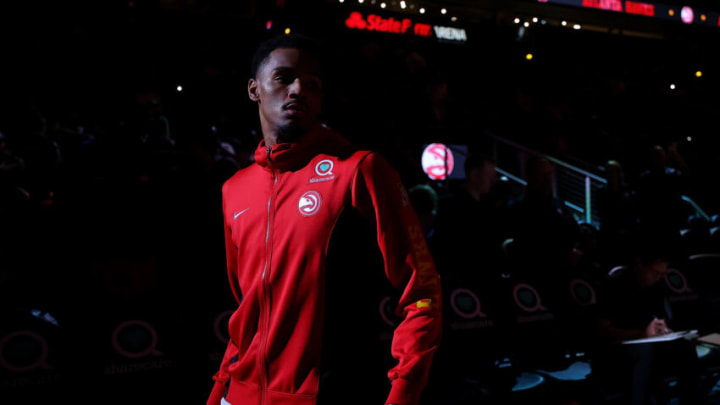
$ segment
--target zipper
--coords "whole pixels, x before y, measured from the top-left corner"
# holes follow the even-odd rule
[[[272,218],[272,204],[273,196],[278,179],[277,174],[272,166],[271,155],[271,147],[267,147],[266,152],[269,165],[272,173],[273,183],[267,205],[267,211],[268,215],[267,220],[265,245],[266,247],[266,259],[261,278],[263,286],[262,290],[263,294],[261,301],[261,308],[264,315],[261,327],[261,343],[258,358],[260,369],[260,376],[261,382],[260,386],[259,405],[263,405],[267,403],[267,392],[269,376],[266,351],[267,345],[267,337],[270,319],[269,290],[269,278],[268,274],[270,266],[271,252],[270,241],[270,237]]]

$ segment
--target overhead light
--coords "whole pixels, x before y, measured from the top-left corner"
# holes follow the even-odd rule
[[[514,21],[515,24],[519,24],[521,20],[519,19],[521,18],[515,18]]]
[[[563,26],[567,26],[567,21],[562,21],[561,24]]]
[[[385,7],[386,9],[386,2],[385,4],[384,2],[380,4],[380,7],[384,9]]]
[[[676,85],[675,84],[671,84],[670,87],[671,90],[675,90],[676,89]]]
[[[176,88],[176,89],[178,92],[182,92],[183,88],[181,85],[178,85]]]
[[[523,25],[525,26],[523,27],[529,27],[530,23],[526,21]]]
[[[532,23],[536,23],[538,22],[538,18],[537,17],[533,17],[532,21],[534,22]]]
[[[400,4],[401,8],[404,9],[406,8],[406,3],[405,1],[401,1]]]
[[[451,19],[451,21],[456,22],[457,21],[457,17],[453,16]]]
[[[423,14],[425,13],[425,9],[424,8],[420,8],[419,11],[422,15]]]
[[[573,29],[578,30],[582,29],[581,28],[581,25],[579,24],[574,24]]]
[[[447,13],[447,9],[446,8],[442,8],[441,10],[441,14],[443,14],[443,15]]]

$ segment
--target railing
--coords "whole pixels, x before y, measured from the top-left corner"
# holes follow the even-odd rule
[[[526,163],[529,157],[543,157],[553,164],[553,195],[558,198],[575,213],[576,218],[581,222],[587,223],[599,228],[601,222],[596,197],[599,190],[607,183],[606,179],[587,170],[525,147],[502,137],[492,136],[492,145],[493,157],[497,165],[496,171],[500,174],[517,183],[526,186],[527,182]],[[708,221],[713,219],[697,203],[687,196],[683,195],[682,199],[693,210],[695,215]],[[586,162],[585,166],[590,167]]]
[[[497,164],[497,172],[522,185],[527,185],[526,161],[531,157],[543,157],[553,164],[554,168],[553,175],[553,195],[561,200],[564,204],[575,212],[580,221],[599,227],[601,219],[598,213],[596,194],[607,182],[604,178],[581,168],[562,161],[558,159],[533,150],[501,137],[493,136],[492,141],[493,157]]]

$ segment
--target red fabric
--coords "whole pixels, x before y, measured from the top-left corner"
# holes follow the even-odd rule
[[[228,383],[228,398],[236,397],[242,389],[259,393],[251,402],[263,404],[315,404],[318,389],[324,302],[325,268],[328,244],[335,224],[344,209],[356,209],[377,228],[377,240],[385,262],[385,273],[390,283],[403,291],[396,313],[404,318],[395,331],[392,344],[392,356],[399,361],[388,373],[392,386],[387,402],[401,405],[416,404],[426,383],[432,358],[441,338],[440,282],[419,224],[397,173],[380,155],[353,147],[343,138],[325,127],[317,126],[296,143],[278,144],[268,149],[262,141],[255,152],[256,163],[239,171],[223,185],[223,208],[229,283],[239,305],[230,319],[228,327],[231,339],[218,371],[213,378],[217,382],[206,404],[218,405]]]

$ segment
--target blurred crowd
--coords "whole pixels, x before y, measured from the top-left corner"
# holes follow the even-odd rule
[[[449,299],[457,288],[488,291],[521,281],[551,292],[565,280],[581,278],[602,290],[616,268],[643,269],[656,262],[682,269],[691,255],[720,253],[720,213],[712,182],[718,169],[713,154],[718,145],[707,125],[717,107],[713,83],[681,79],[671,92],[669,78],[682,58],[657,63],[665,45],[646,39],[612,38],[600,34],[563,31],[552,27],[518,38],[518,27],[489,22],[468,32],[494,40],[479,40],[463,49],[459,45],[419,43],[407,38],[347,37],[334,39],[336,65],[328,80],[326,121],[357,145],[381,151],[400,172],[421,221]],[[145,38],[162,26],[176,32],[198,16],[159,12],[152,18],[126,10],[112,17],[112,27],[133,26],[130,42],[143,49],[138,58],[154,72],[136,83],[137,71],[111,91],[97,90],[95,81],[83,81],[83,70],[95,46],[91,34],[110,36],[102,27],[71,19],[68,28],[44,16],[62,39],[82,38],[81,57],[56,68],[79,83],[42,87],[60,76],[39,56],[62,41],[37,37],[32,73],[15,72],[17,90],[3,94],[0,129],[0,306],[5,317],[24,321],[33,310],[40,310],[78,333],[98,334],[94,322],[130,313],[153,314],[174,333],[169,353],[179,353],[203,340],[215,314],[234,305],[226,280],[219,187],[237,170],[252,163],[252,154],[260,139],[252,104],[236,101],[245,96],[244,56],[229,61],[202,47],[214,39],[203,36],[182,60],[195,62],[180,75]],[[545,154],[577,166],[608,180],[598,195],[599,223],[580,222],[554,193],[554,166]],[[419,163],[423,146],[431,141],[469,146],[464,179],[438,182],[427,179]],[[526,188],[498,174],[490,143],[492,136],[501,136],[539,152],[524,163]],[[124,50],[124,68],[100,68],[91,77],[106,86],[136,59]],[[251,41],[236,43],[219,34],[221,44],[211,49],[250,55]],[[217,365],[214,361],[185,378],[202,380]],[[689,206],[682,196],[692,197],[711,215],[707,219]],[[210,19],[199,24],[214,33],[222,32]],[[532,44],[537,55],[531,63],[523,57]],[[571,55],[559,51],[580,44],[584,47]],[[484,56],[480,62],[468,61],[470,52]],[[168,48],[185,49],[166,37]],[[206,386],[199,387],[196,397],[204,399]],[[94,61],[108,61],[109,50]]]

